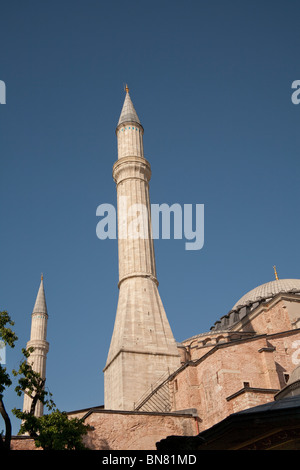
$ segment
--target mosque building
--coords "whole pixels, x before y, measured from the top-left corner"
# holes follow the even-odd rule
[[[300,279],[279,279],[275,268],[275,279],[251,290],[239,299],[228,313],[217,319],[208,332],[195,332],[194,336],[179,343],[175,340],[159,293],[151,228],[149,184],[151,176],[150,163],[144,158],[143,139],[144,131],[126,86],[125,100],[116,130],[118,146],[118,159],[113,166],[113,178],[116,184],[118,211],[119,296],[114,328],[104,370],[104,405],[69,412],[70,417],[83,417],[92,428],[84,440],[90,449],[105,450],[155,450],[161,443],[173,445],[169,436],[177,436],[176,446],[181,445],[184,439],[193,439],[202,450],[201,442],[217,442],[214,432],[222,436],[223,423],[235,423],[236,417],[247,419],[262,409],[263,422],[267,423],[268,412],[276,403],[284,419],[292,401],[298,421],[282,424],[279,430],[256,429],[256,435],[244,436],[244,442],[228,443],[226,448],[241,448],[263,442],[264,436],[269,435],[269,446],[300,446]],[[48,316],[42,279],[32,317],[31,337],[28,344],[35,347],[34,367],[45,377],[48,346],[46,338]],[[141,206],[148,208],[140,228],[146,236],[140,237],[128,236],[127,215],[133,206],[137,212]],[[14,438],[12,446],[18,448],[34,446],[28,437],[23,441]],[[280,439],[277,434],[284,428],[288,437]],[[28,409],[30,402],[24,398],[24,409]],[[245,423],[243,430],[249,432],[249,426]],[[36,411],[40,415],[44,411],[40,408]],[[241,430],[235,434],[243,435]]]

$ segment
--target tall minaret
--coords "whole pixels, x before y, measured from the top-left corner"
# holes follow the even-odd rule
[[[27,349],[30,347],[34,347],[34,351],[30,355],[28,360],[32,365],[33,369],[40,374],[42,378],[46,378],[46,359],[49,348],[49,344],[46,340],[48,315],[45,296],[43,280],[43,276],[42,274],[40,285],[32,314],[31,331],[30,340],[27,344]],[[24,395],[23,411],[30,411],[31,398],[26,395]],[[38,401],[35,411],[35,416],[43,416],[43,404]]]
[[[180,366],[179,354],[158,290],[151,224],[149,185],[151,170],[149,162],[144,158],[143,141],[144,131],[130,98],[128,87],[126,85],[126,96],[116,131],[118,143],[118,159],[113,168],[113,176],[117,190],[118,218],[119,285],[119,298],[113,333],[104,372],[105,392],[105,409],[133,410],[135,405],[142,395],[164,375],[172,372]]]

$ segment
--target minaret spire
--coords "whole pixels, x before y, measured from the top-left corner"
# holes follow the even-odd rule
[[[47,308],[45,295],[43,279],[43,273],[41,276],[41,280],[37,296],[33,311],[33,313],[40,313],[47,314]]]
[[[35,350],[29,356],[28,360],[32,365],[33,369],[40,374],[42,378],[46,378],[46,359],[49,348],[49,344],[46,340],[48,315],[44,287],[43,274],[42,274],[39,288],[32,314],[30,340],[27,344],[27,349],[32,346]],[[31,398],[26,395],[24,396],[23,411],[30,411]],[[36,416],[43,416],[43,404],[39,401],[36,406],[35,413]]]
[[[127,86],[124,103],[116,131],[118,143],[118,159],[113,168],[113,177],[116,184],[118,207],[119,294],[119,298],[113,333],[104,372],[105,384],[105,408],[110,409],[133,410],[141,396],[164,375],[172,372],[180,366],[179,354],[158,290],[153,241],[151,234],[151,224],[149,186],[151,171],[149,162],[144,158],[143,141],[144,131],[131,100]]]
[[[126,123],[131,124],[138,124],[142,127],[140,121],[133,104],[129,93],[129,89],[127,85],[126,84],[125,92],[126,90],[126,94],[123,106],[118,123],[117,131],[119,127],[119,126]]]

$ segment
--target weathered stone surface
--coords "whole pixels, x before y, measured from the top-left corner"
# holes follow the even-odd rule
[[[85,423],[90,425],[94,428],[85,439],[85,442],[88,447],[95,450],[156,450],[156,442],[165,437],[172,434],[187,435],[196,435],[197,431],[197,425],[194,417],[187,415],[145,413],[115,412],[110,413],[103,411],[98,413],[94,412],[86,418]]]
[[[158,290],[151,225],[151,216],[149,186],[151,171],[149,162],[144,158],[142,138],[143,127],[135,122],[124,123],[121,118],[117,128],[118,150],[118,159],[113,168],[113,177],[116,183],[118,203],[119,294],[119,298],[113,333],[104,372],[105,390],[105,408],[116,410],[133,410],[142,395],[166,373],[170,373],[180,366],[180,356]],[[122,114],[135,116],[135,111],[127,94]]]
[[[34,349],[27,361],[32,364],[33,370],[39,373],[42,378],[46,378],[46,364],[47,354],[49,350],[49,344],[47,341],[47,329],[48,315],[43,280],[43,276],[42,276],[39,289],[33,311],[32,316],[30,340],[27,343],[27,349],[32,346]],[[24,395],[23,411],[30,411],[31,399],[28,395]],[[43,405],[39,400],[36,405],[35,412],[35,416],[43,416]]]
[[[41,448],[37,448],[33,439],[29,437],[24,437],[14,436],[11,441],[11,450],[42,450]]]

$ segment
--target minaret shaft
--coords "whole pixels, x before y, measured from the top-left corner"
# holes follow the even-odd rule
[[[119,274],[119,280],[120,284],[127,276],[140,275],[149,276],[156,280],[156,271],[153,240],[151,234],[151,214],[149,194],[149,182],[151,175],[151,171],[149,163],[143,158],[135,157],[123,157],[114,164],[113,176],[117,186],[118,220],[118,226]]]
[[[180,364],[178,350],[158,291],[153,240],[151,234],[151,219],[149,189],[151,170],[149,162],[144,158],[143,143],[143,129],[127,92],[117,129],[118,149],[118,159],[113,168],[113,176],[117,190],[118,216],[119,285],[119,298],[114,328],[104,373],[105,385],[105,409],[132,410],[143,394],[163,376],[174,371]]]
[[[132,155],[140,157],[144,157],[143,144],[143,133],[142,126],[135,124],[136,125],[128,124],[129,125],[124,124],[117,130],[118,140],[118,159],[128,156],[132,156]]]
[[[33,347],[34,351],[29,355],[28,361],[32,366],[33,370],[39,373],[42,378],[46,378],[46,361],[49,348],[49,344],[46,339],[47,337],[47,328],[48,316],[43,283],[43,278],[42,278],[32,315],[30,340],[27,343],[26,348]],[[26,394],[24,395],[23,410],[24,412],[30,410],[32,399]],[[38,400],[35,410],[35,416],[43,416],[43,404]]]

